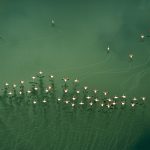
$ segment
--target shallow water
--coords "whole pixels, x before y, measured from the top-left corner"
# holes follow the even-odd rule
[[[69,0],[56,1],[48,0],[39,1],[31,0],[1,0],[0,5],[0,81],[1,88],[6,81],[12,84],[17,83],[21,80],[29,81],[34,74],[41,70],[46,74],[55,74],[58,84],[62,83],[61,78],[68,75],[71,79],[78,78],[81,80],[81,85],[87,85],[92,88],[97,88],[101,91],[108,90],[114,95],[121,95],[124,93],[130,96],[144,96],[148,97],[147,106],[144,110],[145,114],[141,114],[139,109],[136,116],[121,114],[119,113],[112,117],[107,128],[104,117],[101,124],[101,118],[96,119],[87,127],[85,122],[77,126],[76,133],[74,127],[70,125],[70,130],[60,131],[54,136],[56,130],[52,127],[56,124],[51,125],[53,134],[47,133],[40,128],[40,132],[34,136],[37,129],[33,126],[33,132],[29,132],[31,140],[27,141],[23,139],[28,137],[28,132],[20,130],[16,133],[17,137],[22,139],[21,144],[24,149],[46,149],[48,146],[48,140],[43,138],[41,146],[38,142],[44,134],[54,143],[56,143],[57,147],[53,145],[50,149],[63,149],[67,150],[78,149],[88,149],[92,150],[103,149],[120,149],[120,145],[124,145],[124,139],[127,145],[122,149],[138,149],[143,140],[150,139],[149,130],[148,126],[150,122],[149,108],[149,96],[150,82],[149,78],[150,72],[150,38],[146,38],[142,43],[140,37],[141,34],[150,35],[150,24],[149,20],[150,0],[131,0],[122,1],[117,0],[111,1],[105,0],[96,0],[92,1],[76,0],[77,1]],[[6,131],[2,131],[1,139],[9,133],[7,127],[15,135],[16,130],[9,125],[12,121],[10,118],[6,124]],[[118,125],[117,115],[124,116],[120,125]],[[129,62],[128,54],[134,53],[133,62]],[[51,19],[55,19],[55,27],[51,26]],[[1,142],[8,143],[8,139],[4,138]],[[107,47],[110,46],[110,53],[107,55]],[[60,127],[63,129],[64,125],[67,121],[65,120]],[[27,130],[32,127],[22,127]],[[29,148],[25,147],[28,145],[32,147]],[[12,150],[11,145],[8,149]],[[69,147],[63,146],[63,143]],[[21,149],[17,147],[12,149]],[[90,138],[86,141],[87,136]],[[92,145],[87,142],[91,141]],[[33,140],[33,144],[29,143]],[[48,126],[46,129],[50,130]],[[17,146],[17,139],[15,139]],[[59,139],[60,134],[62,137]]]

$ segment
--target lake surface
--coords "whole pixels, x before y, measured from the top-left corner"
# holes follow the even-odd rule
[[[96,150],[103,149],[101,150],[142,149],[148,149],[150,138],[150,104],[149,100],[150,86],[150,36],[150,12],[150,0],[116,0],[112,1],[104,0],[75,0],[20,0],[0,0],[0,84],[1,89],[6,81],[11,84],[16,83],[23,79],[26,83],[31,80],[31,77],[41,70],[47,75],[54,74],[58,85],[62,83],[62,78],[67,76],[72,80],[79,78],[81,86],[86,85],[93,89],[95,88],[101,91],[109,91],[112,96],[125,94],[131,97],[139,97],[143,96],[147,97],[146,106],[144,109],[138,108],[134,114],[127,111],[126,113],[118,111],[114,115],[106,116],[99,116],[94,114],[92,121],[88,120],[88,114],[85,113],[81,118],[74,123],[70,123],[70,118],[66,119],[68,114],[61,116],[62,122],[57,133],[56,123],[59,124],[59,120],[56,120],[44,129],[41,126],[37,128],[31,125],[26,127],[23,121],[18,125],[20,116],[15,115],[4,119],[7,131],[0,131],[0,145],[4,145],[0,149],[9,150],[18,150],[22,149],[27,150],[55,149],[62,150]],[[133,54],[133,60],[129,60],[129,54]],[[19,139],[21,139],[21,148],[17,145]],[[7,149],[7,145],[13,138],[14,140]],[[18,118],[18,123],[12,119],[14,116]],[[50,22],[53,20],[55,21],[55,26]],[[49,147],[49,143],[53,143],[53,147]],[[66,127],[67,123],[69,127],[69,132]],[[108,46],[110,49],[108,54],[107,50]],[[141,35],[145,36],[142,41]],[[8,131],[10,129],[11,136]],[[29,136],[30,140],[26,140]],[[18,127],[20,130],[16,131]],[[3,138],[4,134],[6,138]],[[111,120],[108,119],[110,116]]]

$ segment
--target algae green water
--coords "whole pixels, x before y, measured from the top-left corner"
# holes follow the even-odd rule
[[[75,116],[62,110],[60,112],[51,105],[45,117],[43,112],[37,111],[34,115],[26,106],[15,109],[2,105],[0,107],[0,150],[56,150],[119,150],[150,149],[149,140],[150,142],[150,109],[149,104],[150,82],[149,78],[150,72],[150,38],[148,37],[150,34],[150,1],[148,0],[117,0],[111,1],[105,0],[96,0],[92,1],[88,0],[42,0],[0,0],[0,85],[1,89],[6,81],[10,84],[17,83],[21,80],[28,82],[34,74],[41,70],[46,74],[54,74],[58,85],[62,83],[62,77],[67,76],[72,79],[79,78],[81,85],[86,85],[92,88],[96,88],[102,91],[108,90],[113,95],[122,95],[123,93],[131,97],[139,97],[143,96],[147,97],[145,108],[138,107],[132,114],[128,108],[123,111],[119,110],[112,113],[106,114],[98,112],[78,112]],[[129,62],[129,54],[133,54],[133,61]],[[52,19],[55,21],[55,25],[50,24]],[[144,40],[141,40],[141,34],[145,35]],[[108,45],[111,52],[107,53]]]

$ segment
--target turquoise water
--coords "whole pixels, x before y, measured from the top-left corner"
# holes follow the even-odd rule
[[[87,85],[92,88],[97,88],[101,91],[109,90],[112,95],[119,95],[126,94],[132,97],[136,97],[147,96],[147,106],[144,110],[144,114],[140,112],[143,110],[138,110],[135,115],[125,114],[118,113],[112,117],[109,123],[103,118],[103,123],[101,123],[101,119],[96,117],[83,133],[86,121],[78,125],[81,120],[77,120],[77,130],[73,131],[74,127],[70,127],[70,130],[67,135],[63,131],[59,130],[54,139],[52,137],[55,133],[55,128],[53,128],[53,135],[49,134],[49,127],[35,135],[29,134],[30,138],[34,137],[33,144],[24,140],[26,132],[32,125],[28,128],[23,125],[17,133],[24,142],[32,148],[23,148],[28,150],[37,149],[42,149],[48,147],[48,141],[42,142],[41,147],[37,147],[38,139],[47,132],[47,136],[55,143],[59,145],[59,137],[61,133],[63,139],[67,136],[67,139],[66,144],[71,144],[74,140],[74,146],[62,148],[58,146],[56,149],[63,149],[67,150],[78,149],[120,149],[125,139],[127,146],[122,148],[126,149],[135,148],[139,141],[147,141],[149,138],[149,125],[150,121],[149,110],[149,96],[150,82],[149,78],[150,72],[150,38],[146,37],[142,43],[141,38],[141,34],[150,35],[150,25],[149,18],[150,2],[147,0],[131,0],[122,1],[116,0],[112,1],[104,0],[85,1],[81,0],[66,0],[58,1],[47,0],[40,1],[30,0],[12,0],[1,0],[0,3],[0,76],[0,86],[3,87],[4,82],[9,82],[10,84],[17,83],[21,80],[30,81],[32,76],[36,73],[41,70],[46,74],[54,74],[59,85],[63,76],[67,76],[72,79],[79,78],[81,85]],[[14,131],[9,124],[12,122],[11,116],[6,123],[11,130],[12,134],[15,136],[17,122],[14,122]],[[89,137],[88,141],[92,141],[93,146],[83,147],[81,141],[85,144],[87,135]],[[129,54],[133,54],[133,61],[129,62]],[[55,22],[55,26],[50,25],[53,18]],[[108,45],[110,48],[110,54],[106,53]],[[7,138],[1,142],[8,143]],[[73,133],[75,138],[69,139],[72,135]],[[109,145],[106,141],[114,143]],[[121,121],[121,126],[116,123]],[[14,150],[19,148],[12,146]],[[56,126],[53,123],[50,127]],[[50,149],[55,149],[55,145]],[[118,120],[117,115],[122,121]],[[61,129],[65,126],[62,124]],[[68,120],[63,123],[68,123]],[[43,129],[39,127],[40,131]]]

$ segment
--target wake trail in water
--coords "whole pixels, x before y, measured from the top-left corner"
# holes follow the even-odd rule
[[[56,70],[52,71],[54,73],[67,71],[76,70],[82,70],[87,68],[88,69],[92,67],[94,67],[98,65],[101,65],[108,62],[110,60],[111,56],[109,55],[106,59],[100,62],[98,62],[91,64],[85,65],[77,68],[73,67],[68,67],[70,68],[60,70]]]
[[[82,80],[87,78],[88,77],[92,76],[92,75],[107,74],[116,74],[127,73],[134,72],[135,69],[140,69],[142,67],[147,65],[150,61],[150,54],[147,60],[144,64],[140,64],[133,67],[132,67],[130,64],[128,68],[119,69],[120,71],[114,69],[110,69],[103,71],[91,72],[93,73],[88,72],[85,74],[84,75],[82,78]]]

